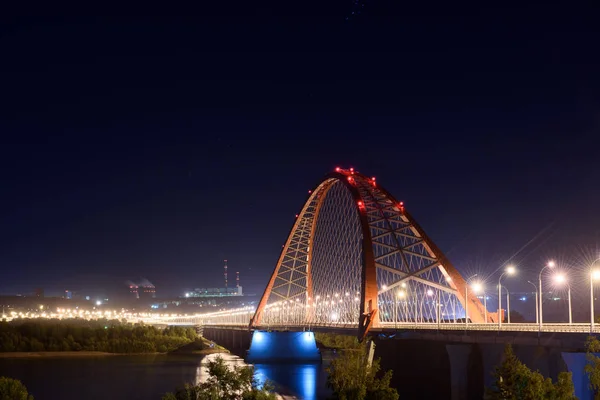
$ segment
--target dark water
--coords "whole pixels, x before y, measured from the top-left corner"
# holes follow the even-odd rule
[[[206,379],[206,371],[201,365],[203,356],[160,355],[138,356],[83,357],[71,358],[8,358],[0,359],[0,375],[20,379],[37,400],[57,399],[64,400],[107,400],[161,399],[164,393],[171,391],[187,382],[197,383]],[[275,384],[279,393],[307,400],[326,398],[328,393],[325,386],[326,374],[322,365],[308,365],[288,364],[284,365],[255,365],[256,376],[261,381],[268,379]],[[223,355],[229,364],[242,364],[243,360],[231,355]]]

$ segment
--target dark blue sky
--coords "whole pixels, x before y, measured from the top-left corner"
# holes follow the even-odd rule
[[[335,166],[353,166],[370,175],[401,200],[461,270],[493,271],[543,229],[541,236],[515,258],[525,269],[535,270],[548,257],[557,256],[574,265],[593,252],[600,235],[600,169],[597,155],[600,142],[600,65],[597,5],[579,9],[547,6],[450,9],[429,5],[427,10],[409,9],[395,1],[372,1],[354,7],[352,1],[272,6],[268,3],[204,10],[196,16],[179,17],[61,18],[16,18],[0,30],[0,183],[0,293],[29,292],[40,285],[52,289],[119,286],[125,280],[142,276],[157,284],[159,292],[177,293],[181,288],[220,285],[223,258],[229,259],[230,271],[240,270],[244,287],[261,292],[306,192]]]

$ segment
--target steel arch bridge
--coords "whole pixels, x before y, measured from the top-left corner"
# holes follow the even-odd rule
[[[329,174],[311,191],[290,232],[263,295],[250,322],[250,328],[268,327],[273,328],[295,326],[333,326],[356,327],[359,337],[364,337],[371,328],[397,323],[455,322],[458,317],[465,317],[465,307],[472,323],[497,322],[497,313],[486,313],[483,305],[472,291],[467,291],[467,284],[457,270],[406,210],[403,203],[398,201],[376,182],[376,178],[366,176],[353,169],[336,168],[335,172]]]

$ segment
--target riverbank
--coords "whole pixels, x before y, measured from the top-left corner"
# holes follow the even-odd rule
[[[94,357],[117,356],[154,355],[166,355],[170,354],[181,355],[206,355],[218,353],[229,353],[228,350],[205,339],[201,338],[170,352],[154,352],[132,353],[117,353],[94,351],[51,351],[29,352],[0,352],[0,358],[12,358],[67,357]]]
[[[130,353],[114,353],[91,351],[45,351],[41,352],[4,352],[0,353],[0,358],[28,358],[51,357],[80,357],[103,356],[135,355]],[[160,354],[158,353],[141,353],[144,354]]]

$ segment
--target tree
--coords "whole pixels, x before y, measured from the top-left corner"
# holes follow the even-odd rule
[[[378,359],[373,361],[371,366],[368,366],[367,359],[367,343],[362,343],[358,349],[348,349],[342,350],[340,356],[332,361],[330,367],[326,370],[329,374],[327,382],[329,387],[333,390],[335,398],[341,400],[397,400],[399,396],[396,389],[389,387],[393,372],[389,369],[381,378],[377,378],[377,375],[380,370],[380,360]]]
[[[506,344],[504,355],[504,360],[496,369],[494,373],[495,381],[494,385],[486,391],[486,399],[493,400],[535,400],[539,399],[562,400],[568,400],[577,399],[574,395],[574,388],[572,380],[571,373],[563,372],[559,373],[558,379],[555,385],[550,378],[545,378],[539,372],[531,370],[518,359],[514,353],[510,344]]]
[[[26,387],[18,380],[10,378],[4,377],[0,377],[0,400],[33,400],[33,396],[29,395]]]
[[[600,358],[594,354],[600,352],[600,341],[595,337],[591,336],[587,338],[586,344],[587,358],[588,362],[585,367],[585,371],[588,376],[590,383],[590,387],[594,392],[594,400],[600,400]]]
[[[173,393],[167,393],[162,400],[275,400],[276,398],[272,391],[273,387],[269,383],[265,383],[261,388],[258,382],[254,376],[254,369],[250,366],[235,366],[231,369],[220,356],[215,359],[208,362],[207,367],[209,377],[206,382],[196,385],[187,385]]]

